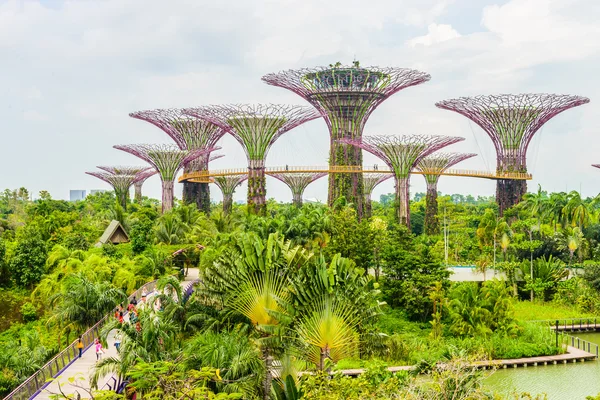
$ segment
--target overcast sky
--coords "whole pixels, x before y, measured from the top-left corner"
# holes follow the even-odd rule
[[[306,103],[294,93],[262,83],[261,75],[279,70],[359,60],[361,64],[415,68],[432,74],[430,82],[399,92],[381,105],[371,116],[364,134],[438,134],[462,136],[467,139],[451,149],[478,153],[478,157],[459,164],[465,169],[494,170],[496,155],[487,134],[463,116],[434,107],[434,102],[448,98],[484,94],[541,92],[582,95],[591,98],[591,103],[565,112],[548,122],[535,138],[528,152],[528,170],[535,175],[528,188],[535,191],[539,182],[548,191],[580,190],[587,196],[600,192],[600,171],[589,164],[600,163],[600,80],[600,0],[253,0],[221,1],[209,0],[154,0],[0,1],[0,129],[3,150],[0,159],[0,189],[26,187],[36,195],[41,190],[49,190],[54,198],[68,199],[69,189],[107,189],[109,185],[83,173],[101,165],[143,165],[143,161],[111,147],[115,144],[171,142],[167,135],[153,125],[128,117],[128,112],[154,108],[186,107],[223,103]],[[278,140],[267,157],[267,165],[327,165],[329,138],[325,121],[316,120],[294,129]],[[495,181],[472,178],[441,177],[439,187],[445,193],[495,194]],[[212,163],[211,168],[247,166],[243,151],[230,136],[221,141],[225,157]],[[292,195],[284,184],[267,177],[268,197],[290,202]],[[304,197],[326,200],[326,177],[308,187]],[[160,182],[156,176],[147,181],[144,194],[160,198]],[[376,188],[374,198],[394,190],[392,179]],[[411,192],[424,191],[423,176],[412,176]],[[218,189],[212,186],[211,197],[218,202],[222,197]],[[245,199],[246,185],[237,190],[235,199]],[[378,161],[365,153],[365,164]]]

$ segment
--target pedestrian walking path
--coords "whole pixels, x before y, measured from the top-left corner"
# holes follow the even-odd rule
[[[76,393],[80,394],[82,398],[89,398],[90,383],[89,379],[92,373],[96,363],[95,347],[92,345],[83,352],[82,357],[71,362],[61,374],[50,383],[38,394],[32,397],[37,400],[50,400],[53,394],[57,394],[61,392],[72,395]],[[198,278],[200,271],[196,268],[190,268],[187,275],[181,284],[184,290],[191,286]],[[119,357],[114,344],[114,331],[109,334],[107,339],[108,347],[104,349],[105,353],[102,357]],[[99,380],[98,385],[99,389],[105,388],[106,389],[113,389],[116,384],[116,378],[110,375]]]

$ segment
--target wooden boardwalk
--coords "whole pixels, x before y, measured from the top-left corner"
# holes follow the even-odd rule
[[[521,367],[563,364],[589,361],[596,359],[596,355],[576,348],[571,346],[567,346],[567,353],[558,355],[513,359],[487,360],[474,362],[472,366],[485,369],[488,368],[514,368]],[[339,371],[344,375],[355,377],[365,372],[365,369],[347,369]],[[391,372],[409,371],[415,368],[414,366],[393,366],[386,368]]]
[[[89,390],[90,386],[89,379],[95,367],[96,361],[95,349],[93,345],[83,352],[82,358],[74,361],[56,378],[51,382],[38,394],[32,398],[39,400],[50,400],[52,394],[59,394],[59,383],[60,388],[65,394],[72,395],[78,392],[83,398],[88,398],[89,396],[85,389]],[[114,345],[114,332],[111,332],[107,337],[108,348],[104,349],[105,353],[102,357],[119,357]],[[186,285],[193,281],[198,279],[199,271],[197,268],[190,268],[187,276],[181,285]],[[101,389],[107,384],[114,388],[116,380],[109,374],[98,381],[98,388]],[[70,380],[75,380],[72,385]]]

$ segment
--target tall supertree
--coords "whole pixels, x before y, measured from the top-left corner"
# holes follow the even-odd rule
[[[233,194],[236,188],[244,182],[248,178],[247,175],[232,175],[230,176],[222,176],[214,177],[214,183],[221,189],[223,196],[223,211],[226,215],[231,213],[233,200]]]
[[[424,224],[424,232],[429,235],[438,234],[440,231],[438,216],[437,187],[440,175],[449,168],[466,159],[476,156],[474,153],[448,153],[443,152],[439,153],[434,153],[420,160],[417,164],[416,169],[422,173],[426,181],[427,188],[426,197],[426,208]]]
[[[269,175],[279,180],[287,185],[291,189],[293,197],[293,204],[297,207],[302,207],[303,201],[303,194],[307,186],[314,181],[328,175],[325,171],[324,173],[273,173]]]
[[[319,110],[328,125],[330,133],[330,149],[329,162],[331,167],[340,166],[362,166],[362,153],[360,149],[338,141],[338,139],[360,140],[365,125],[372,112],[387,98],[400,90],[426,82],[430,79],[430,75],[413,69],[395,68],[361,67],[357,61],[351,66],[344,66],[339,63],[329,66],[285,71],[264,75],[262,80],[268,84],[285,88],[301,96]],[[348,201],[355,204],[359,218],[363,214],[363,179],[361,173],[331,173],[329,179],[328,204],[332,205],[338,197],[345,196]]]
[[[136,179],[134,182],[134,199],[136,203],[141,203],[142,199],[142,188],[145,181],[152,176],[153,176],[159,172],[152,168],[153,169],[136,174]]]
[[[136,145],[115,145],[114,148],[130,153],[144,160],[153,166],[158,172],[161,178],[162,184],[162,209],[163,213],[171,209],[173,206],[174,195],[173,190],[175,177],[180,168],[185,164],[196,158],[216,150],[213,148],[192,151],[182,150],[175,146],[160,144],[138,144]]]
[[[139,203],[142,197],[141,191],[143,183],[147,178],[156,174],[156,170],[152,167],[132,166],[97,166],[97,168],[110,173],[114,175],[130,175],[134,176],[133,184],[135,189],[135,201]]]
[[[248,162],[248,212],[264,215],[266,211],[266,196],[265,163],[266,157],[270,148],[281,135],[303,123],[317,118],[321,115],[315,110],[307,107],[284,105],[222,105],[214,106],[184,109],[186,114],[202,119],[219,126],[232,135],[244,148]]]
[[[106,182],[110,184],[113,188],[118,202],[122,208],[126,210],[129,198],[129,189],[134,182],[135,178],[135,175],[131,175],[115,174],[105,171],[96,171],[92,172],[86,172],[86,174],[93,176]]]
[[[394,174],[396,182],[396,195],[398,219],[400,223],[410,227],[409,186],[410,174],[420,159],[448,145],[464,140],[464,138],[459,137],[437,136],[403,135],[401,136],[368,136],[364,137],[360,140],[346,139],[340,139],[345,143],[359,147],[373,154],[383,160],[390,168]]]
[[[364,191],[364,215],[366,218],[370,218],[372,214],[372,203],[371,196],[373,191],[376,186],[385,181],[393,177],[393,174],[389,173],[363,173]]]
[[[496,95],[456,98],[435,103],[437,107],[456,112],[465,116],[480,126],[492,140],[497,154],[497,174],[513,173],[527,173],[526,156],[528,147],[535,133],[549,120],[558,114],[566,110],[589,102],[588,98],[578,96],[547,94],[503,94]],[[501,215],[508,208],[518,203],[527,190],[526,180],[498,179],[497,184],[496,197]]]
[[[226,132],[222,128],[207,121],[189,117],[180,109],[157,109],[130,113],[129,115],[134,118],[149,122],[162,130],[170,136],[181,150],[203,150],[213,148]],[[209,184],[186,181],[183,185],[183,202],[188,203],[195,203],[199,209],[207,214],[210,212],[210,193]],[[204,171],[208,170],[208,155],[191,160],[184,164],[184,173]]]

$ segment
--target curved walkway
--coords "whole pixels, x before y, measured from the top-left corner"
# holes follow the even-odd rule
[[[66,394],[74,394],[77,392],[84,398],[90,398],[87,392],[90,388],[89,378],[96,363],[96,356],[93,345],[84,350],[81,358],[74,361],[56,378],[36,396],[32,397],[37,400],[50,400],[52,394],[59,394],[59,384],[62,391]],[[108,346],[103,357],[119,357],[114,345],[114,332],[111,332],[107,338]],[[187,276],[181,284],[185,288],[198,278],[200,271],[196,268],[190,268]],[[99,389],[103,388],[108,389],[109,384],[113,389],[117,381],[112,376],[108,375],[99,380],[98,385]],[[69,382],[74,379],[74,382]]]

